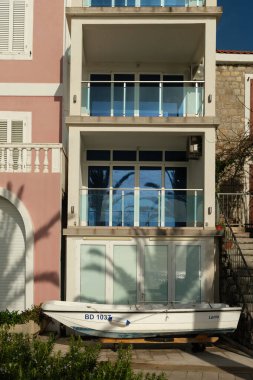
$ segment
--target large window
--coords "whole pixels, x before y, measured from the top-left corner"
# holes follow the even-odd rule
[[[102,303],[127,304],[135,304],[142,301],[154,303],[161,303],[174,302],[178,303],[201,302],[205,296],[201,277],[204,269],[205,262],[202,258],[205,253],[205,245],[203,241],[196,242],[186,241],[182,242],[176,241],[167,242],[163,241],[152,242],[148,239],[129,239],[129,241],[102,241],[98,242],[90,241],[80,243],[80,290],[81,300]]]
[[[33,0],[1,0],[0,3],[0,59],[31,59],[32,43],[33,7]]]

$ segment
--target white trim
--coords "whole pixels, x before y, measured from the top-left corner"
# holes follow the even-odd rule
[[[0,96],[57,96],[62,97],[63,95],[63,84],[61,83],[0,83]]]
[[[3,60],[32,60],[33,58],[32,54],[33,42],[33,24],[34,20],[33,18],[34,0],[26,0],[25,4],[26,10],[25,18],[24,33],[24,41],[25,45],[23,53],[22,51],[14,52],[16,51],[1,52],[0,50],[0,61]],[[8,0],[12,2],[11,3],[10,12],[12,12],[13,6],[13,0]],[[9,16],[10,21],[12,24],[12,17]],[[12,33],[10,36],[11,40],[12,38]]]
[[[236,64],[238,63],[243,64],[253,64],[253,51],[252,53],[246,54],[238,54],[220,53],[216,53],[216,64],[227,64],[225,63]]]
[[[32,119],[32,113],[30,112],[7,111],[0,111],[0,119],[7,120],[8,124],[9,123],[14,120],[22,120],[24,124],[23,132],[24,134],[24,143],[30,143],[32,135],[31,131]]]
[[[27,209],[23,203],[16,195],[9,191],[5,188],[0,187],[0,196],[6,199],[13,204],[13,205],[19,212],[23,220],[25,228],[26,235],[25,236],[25,248],[26,246],[25,259],[26,267],[25,269],[26,273],[25,296],[25,308],[30,308],[34,303],[34,230],[31,218],[29,213]]]
[[[250,112],[250,95],[251,97],[250,90],[250,83],[252,79],[253,81],[253,74],[249,74],[245,73],[245,97],[244,101],[245,105],[245,131],[247,131],[249,132]]]

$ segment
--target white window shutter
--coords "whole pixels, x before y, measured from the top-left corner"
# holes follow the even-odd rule
[[[23,121],[21,120],[13,120],[11,123],[11,143],[15,143],[17,144],[22,143],[24,142],[24,138]]]
[[[8,130],[7,120],[0,120],[0,144],[4,144],[7,143],[7,128]]]
[[[23,143],[23,138],[24,134],[23,127],[23,121],[16,120],[12,120],[11,125],[11,143],[17,144],[22,143]],[[20,162],[20,165],[23,160],[23,152],[20,152],[19,149],[15,149],[14,147],[12,155],[13,165],[13,169],[14,171],[18,170],[19,164]]]
[[[0,51],[3,52],[8,52],[10,47],[9,48],[10,26],[10,1],[8,0],[0,0]]]
[[[23,0],[13,0],[13,12],[12,43],[12,51],[15,52],[24,52],[25,50],[25,31],[26,9],[26,2]]]

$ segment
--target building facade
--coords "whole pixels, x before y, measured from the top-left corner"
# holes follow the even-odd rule
[[[62,69],[64,53],[64,0],[0,0],[0,7],[0,249],[1,265],[0,288],[0,309],[9,309],[22,310],[47,299],[60,299],[60,270],[62,198],[65,190],[64,169],[65,156],[62,142],[63,130],[62,126],[63,122],[62,114],[63,106]]]
[[[72,0],[66,10],[71,45],[70,56],[69,114],[66,119],[69,134],[68,197],[68,224],[64,232],[67,242],[66,265],[66,300],[71,301],[87,301],[105,303],[125,304],[143,302],[197,302],[218,300],[218,282],[215,219],[215,148],[217,121],[215,107],[216,45],[216,23],[222,12],[215,0],[125,0],[92,0],[86,1]]]

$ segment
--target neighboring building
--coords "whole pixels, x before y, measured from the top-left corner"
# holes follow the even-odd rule
[[[67,241],[66,290],[66,299],[70,301],[91,301],[103,303],[133,303],[144,301],[157,302],[161,301],[196,302],[218,300],[218,281],[215,220],[215,145],[218,122],[215,111],[216,41],[216,23],[222,12],[215,0],[91,0],[87,1],[73,0],[66,10],[71,42],[70,65],[70,111],[66,121],[69,132],[68,203],[68,225],[64,232]]]
[[[252,116],[253,102],[253,52],[233,51],[218,51],[216,57],[217,66],[216,71],[216,108],[220,123],[217,133],[217,162],[221,160],[226,162],[226,165],[217,176],[217,188],[221,202],[220,205],[229,222],[233,225],[241,225],[248,224],[252,225],[253,221],[253,199],[252,194],[253,188],[252,145],[252,132],[253,120]]]
[[[61,207],[64,190],[64,153],[62,143],[63,128],[62,113],[62,67],[64,51],[63,43],[64,31],[64,0],[0,0],[0,7],[0,251],[1,265],[0,288],[0,309],[12,309],[21,310],[49,299],[60,299],[61,212]]]
[[[253,52],[233,51],[217,51],[216,60],[217,65],[216,72],[216,110],[220,123],[217,133],[217,152],[223,151],[224,147],[232,146],[237,144],[250,134],[252,133],[253,120],[252,118],[253,100]],[[249,167],[245,167],[235,178],[231,177],[230,173],[223,177],[219,184],[219,191],[224,192],[245,192],[253,189],[250,179],[251,176]]]

